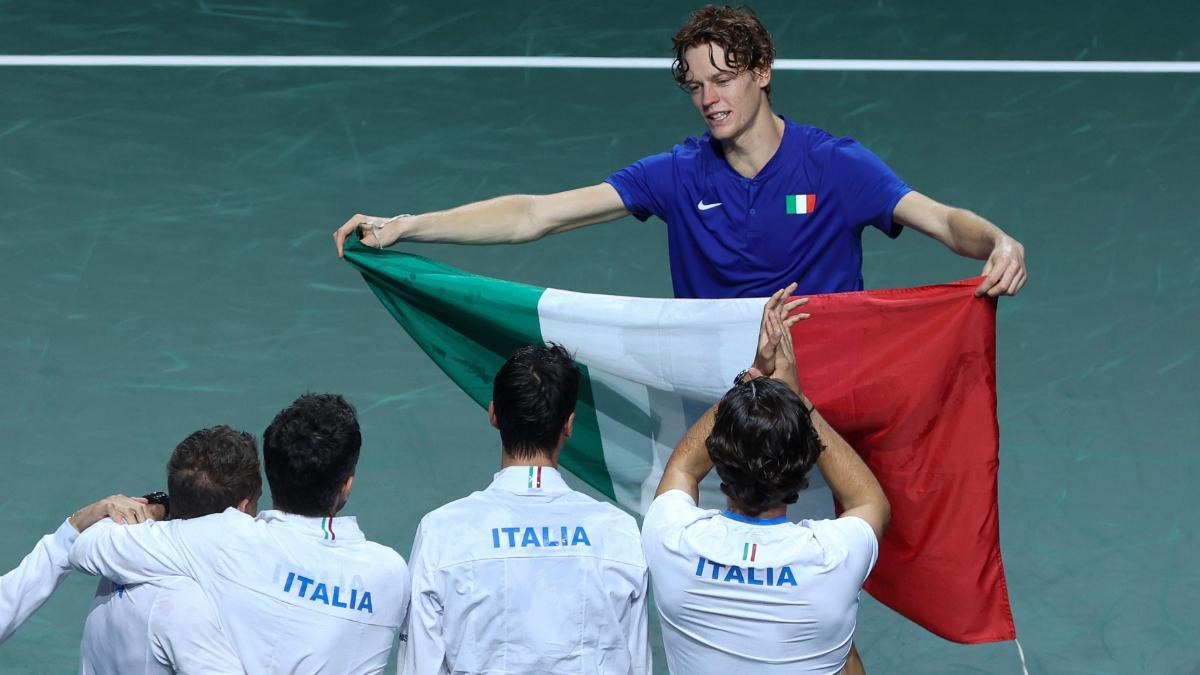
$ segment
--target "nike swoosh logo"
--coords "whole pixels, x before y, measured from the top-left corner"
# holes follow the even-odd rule
[[[709,204],[705,204],[702,199],[697,205],[697,207],[700,211],[704,211],[721,206],[723,204],[720,202]]]

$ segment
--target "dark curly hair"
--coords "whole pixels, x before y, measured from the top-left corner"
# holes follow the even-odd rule
[[[556,447],[566,421],[575,409],[582,376],[581,371],[568,352],[560,345],[552,344],[548,346],[523,346],[509,358],[496,375],[493,388],[493,406],[504,452],[517,459],[528,459],[552,450]]]
[[[824,448],[812,423],[810,412],[797,395],[781,382],[768,378],[760,377],[737,385],[726,393],[718,405],[713,429],[706,441],[706,448],[722,481],[721,489],[746,515],[755,516],[777,503],[796,503],[799,491],[808,486],[806,476]]]
[[[251,434],[222,425],[198,430],[179,443],[170,456],[167,467],[167,482],[171,503],[171,517],[178,519],[192,518],[220,512],[230,507],[235,507],[244,499],[254,499],[261,493],[262,483],[256,441]]]
[[[673,38],[675,58],[672,69],[675,80],[680,87],[686,87],[689,70],[684,54],[688,49],[705,44],[721,46],[725,52],[725,67],[738,73],[759,70],[769,66],[775,61],[775,51],[770,36],[751,8],[741,5],[736,7],[708,5],[690,14],[688,21]],[[769,85],[763,89],[768,96],[772,93]],[[717,66],[710,50],[710,60]]]
[[[306,393],[278,414],[263,435],[263,450],[265,471],[270,488],[274,508],[293,514],[318,517],[331,515],[337,508],[340,489],[347,478],[354,474],[361,449],[361,434],[354,407],[340,395]]]

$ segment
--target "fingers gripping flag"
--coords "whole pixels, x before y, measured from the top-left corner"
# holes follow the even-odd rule
[[[998,426],[996,421],[994,300],[974,298],[975,280],[937,286],[813,296],[806,310],[814,317],[792,327],[800,379],[815,405],[860,453],[881,482],[894,514],[866,589],[879,600],[939,636],[968,644],[1015,638],[1000,552],[997,504]],[[575,431],[559,458],[565,467],[622,506],[644,514],[670,452],[690,423],[725,393],[734,375],[752,361],[764,299],[677,300],[606,296],[542,288],[474,275],[416,255],[371,249],[355,241],[345,252],[384,306],[440,368],[480,406],[488,405],[493,377],[508,356],[525,344],[562,343],[575,357],[585,374],[576,411]],[[793,509],[793,516],[810,517],[828,509],[829,493],[815,479],[806,500]],[[724,506],[719,494],[707,479],[701,493],[706,506]]]

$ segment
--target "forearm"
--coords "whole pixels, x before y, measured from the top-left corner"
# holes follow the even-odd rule
[[[997,226],[990,221],[975,213],[965,209],[949,207],[946,232],[943,242],[946,246],[959,255],[978,259],[986,259],[1007,235]]]
[[[801,394],[802,401],[811,409],[810,416],[820,439],[825,448],[818,458],[817,465],[830,488],[835,499],[846,510],[869,504],[886,503],[886,497],[876,478],[859,455],[824,418],[807,397]]]
[[[536,240],[546,233],[534,223],[532,214],[534,201],[533,195],[507,195],[446,210],[395,219],[385,226],[383,230],[394,229],[400,240],[436,243],[481,244],[517,243]]]
[[[716,409],[715,404],[687,431],[674,450],[665,468],[657,494],[661,494],[672,489],[678,489],[688,493],[697,503],[699,498],[699,484],[713,468],[713,463],[708,453],[705,443],[713,428]]]
[[[70,570],[67,558],[70,547],[76,535],[70,524],[64,524],[54,534],[43,537],[31,552],[22,561],[18,567],[0,577],[0,644],[6,639],[49,598]]]
[[[70,562],[77,569],[95,576],[103,576],[117,583],[140,583],[168,576],[192,576],[187,560],[169,531],[175,522],[162,523],[154,522],[125,526],[105,521],[93,526],[79,536],[71,549]]]

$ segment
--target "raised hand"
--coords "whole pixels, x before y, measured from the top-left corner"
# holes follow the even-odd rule
[[[758,346],[752,367],[763,375],[770,376],[774,373],[777,350],[784,333],[789,332],[792,325],[800,321],[811,317],[808,313],[791,313],[808,303],[808,298],[789,299],[798,286],[794,283],[779,290],[769,298],[764,306],[760,327]],[[781,330],[775,332],[771,326],[777,321]],[[790,351],[790,334],[787,337]]]

